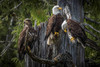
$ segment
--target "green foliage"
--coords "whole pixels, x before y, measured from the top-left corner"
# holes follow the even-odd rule
[[[18,44],[18,40],[20,33],[21,32],[24,25],[23,21],[25,18],[29,18],[31,19],[33,23],[32,23],[34,27],[34,21],[37,20],[38,24],[38,25],[42,22],[44,22],[48,20],[47,18],[49,17],[48,12],[51,12],[51,7],[53,6],[48,6],[50,5],[40,0],[2,0],[4,1],[0,1],[0,20],[1,18],[0,23],[0,30],[2,30],[2,32],[0,34],[0,40],[4,40],[4,41],[6,40],[6,36],[9,35],[11,36],[7,38],[10,40],[12,37],[12,35],[15,35],[15,37],[13,41],[14,42],[12,46],[10,47],[14,49],[14,50],[7,53],[3,55],[4,56],[0,58],[0,63],[3,67],[7,67],[7,64],[8,66],[9,67],[24,67],[24,62],[20,62],[17,57],[17,49],[18,45],[16,44]],[[0,52],[1,52],[4,47],[3,44],[0,44],[0,49],[1,47]],[[16,18],[12,20],[15,20],[13,21],[14,25],[11,26],[10,23],[11,25],[11,20],[12,18]],[[5,66],[4,61],[6,63],[8,62],[9,63],[9,61],[12,65],[9,64],[9,65],[7,63]],[[12,55],[9,59],[8,55],[9,56]],[[22,3],[22,4],[19,3],[23,2]],[[6,42],[5,44],[7,45]],[[11,31],[12,29],[12,33]],[[51,4],[51,1],[50,2]]]
[[[6,40],[6,35],[8,34],[12,36],[13,35],[15,35],[15,37],[13,41],[14,42],[12,46],[10,47],[14,49],[15,50],[10,50],[9,48],[9,50],[6,54],[5,53],[1,59],[0,57],[0,67],[2,64],[2,67],[24,67],[24,61],[22,62],[19,61],[17,57],[17,48],[18,40],[20,33],[21,32],[24,25],[23,21],[25,18],[29,18],[31,19],[33,23],[32,23],[34,27],[34,23],[36,19],[38,23],[38,25],[42,22],[44,22],[48,20],[48,17],[50,17],[49,13],[51,13],[51,8],[52,8],[55,3],[56,5],[56,0],[55,1],[49,0],[47,1],[49,2],[45,2],[48,0],[43,0],[44,1],[40,0],[2,0],[4,1],[0,1],[0,30],[2,30],[2,32],[0,32],[0,41],[2,40]],[[99,8],[100,4],[100,1],[98,0],[89,0],[90,2],[90,4],[85,3],[84,6],[84,12],[88,12],[88,16],[87,14],[86,16],[95,20],[98,22],[100,22],[100,10],[99,12],[100,6]],[[100,52],[95,51],[87,47],[85,51],[86,51],[86,58],[90,58],[94,60],[99,63],[100,63]],[[99,30],[100,30],[100,25],[95,24],[85,20],[86,22],[86,23],[90,24],[95,28]],[[92,39],[97,42],[100,47],[100,43],[99,40],[98,40],[92,36],[88,33],[87,34],[90,39]],[[15,17],[15,21],[14,24],[16,25],[10,26],[12,17],[14,17]],[[88,27],[87,27],[88,29],[98,36],[100,36],[100,34],[96,32]],[[4,44],[0,44],[0,52],[1,52],[4,46]],[[18,6],[19,5],[22,1],[22,4]],[[15,15],[13,16],[13,13],[15,13]],[[14,7],[19,6],[16,8]],[[11,39],[11,38],[12,37],[8,38]],[[11,31],[12,29],[12,33]]]
[[[86,16],[98,22],[100,22],[100,6],[99,8],[100,4],[100,1],[96,0],[88,0],[90,1],[90,5],[89,3],[85,3],[84,7],[84,11],[87,12],[89,13],[86,15]],[[100,52],[95,51],[87,47],[85,51],[86,57],[87,58],[93,59],[95,62],[100,63]],[[91,25],[96,29],[100,31],[100,25],[93,23],[89,21],[84,20],[87,21],[85,22]],[[98,40],[94,37],[88,33],[86,33],[90,39],[94,40],[94,41],[98,43],[96,44],[100,46],[100,41]],[[97,36],[100,38],[100,34],[97,32],[93,30],[89,27],[85,27],[88,29],[92,32]]]

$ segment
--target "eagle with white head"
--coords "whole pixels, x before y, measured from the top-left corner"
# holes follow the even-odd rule
[[[52,10],[53,15],[49,18],[46,31],[45,41],[47,38],[47,44],[49,45],[53,44],[53,39],[56,39],[58,37],[59,33],[59,32],[61,29],[61,24],[62,24],[64,19],[61,14],[60,11],[61,10],[63,9],[58,5],[57,5],[53,7]]]
[[[85,48],[85,45],[88,44],[91,46],[89,47],[93,47],[91,48],[96,49],[97,48],[97,44],[93,41],[91,39],[87,38],[86,34],[84,30],[79,24],[79,23],[71,19],[71,14],[69,9],[67,5],[67,10],[66,8],[65,13],[67,17],[67,19],[63,21],[62,25],[61,26],[61,27],[63,31],[68,33],[68,36],[72,43],[75,43],[75,40],[77,40],[77,42],[81,43],[82,47]]]

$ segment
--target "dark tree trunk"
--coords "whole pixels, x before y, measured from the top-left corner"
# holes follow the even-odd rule
[[[74,63],[77,67],[85,67],[84,56],[84,49],[80,46],[82,45],[75,43],[77,44],[72,44],[69,40],[66,34],[64,34],[61,30],[60,35],[60,36],[58,40],[57,39],[54,45],[52,45],[48,46],[44,40],[46,28],[46,23],[41,23],[39,27],[37,29],[39,32],[38,31],[39,35],[39,40],[36,41],[35,44],[32,44],[33,46],[32,52],[36,54],[34,55],[36,55],[41,58],[49,59],[51,60],[60,53],[63,53],[67,51],[68,52],[72,55],[72,59]],[[79,22],[83,22],[83,9],[82,0],[68,0],[68,1],[70,4],[71,9],[72,19]],[[31,58],[27,55],[26,54],[25,61],[25,67],[51,67],[50,65],[45,64],[41,64],[30,59]],[[58,1],[57,3],[64,8],[65,7],[67,3],[66,0],[58,0]],[[51,66],[54,67],[72,67],[72,65],[65,63],[66,64],[62,63],[64,64],[58,64],[54,66]]]
[[[58,0],[58,3],[61,7],[66,8],[65,6],[68,4],[70,8],[71,14],[71,19],[80,23],[81,22],[83,22],[84,18],[83,5],[83,0]],[[73,61],[77,66],[78,67],[85,67],[85,58],[84,47],[83,49],[81,45],[76,43],[77,44],[71,44],[73,43],[69,42],[69,46],[67,43],[67,52],[68,50],[71,54],[73,59]],[[65,43],[66,45],[67,40]]]

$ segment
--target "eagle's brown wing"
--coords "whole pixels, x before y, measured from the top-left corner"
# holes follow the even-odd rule
[[[68,22],[67,25],[68,29],[71,34],[74,38],[79,38],[79,39],[84,45],[86,38],[87,40],[87,37],[84,30],[83,29],[78,23],[70,19],[66,21]]]
[[[59,32],[61,29],[61,24],[63,23],[64,19],[62,15],[60,14],[59,13],[56,17],[57,19],[56,20],[56,24],[54,28],[54,32]]]
[[[22,60],[23,58],[24,51],[25,47],[24,44],[26,32],[27,28],[25,26],[24,28],[20,34],[18,42],[18,47],[19,59]]]
[[[29,43],[27,43],[30,48],[32,49],[33,46],[32,43],[35,43],[38,38],[38,33],[32,26],[30,29],[29,27],[28,36],[28,40],[27,38],[28,42]]]
[[[52,15],[48,21],[46,32],[46,34],[45,38],[46,40],[49,36],[51,32],[56,24],[56,15],[53,15],[53,17]]]

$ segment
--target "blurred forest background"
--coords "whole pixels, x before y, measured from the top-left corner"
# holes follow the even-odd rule
[[[0,36],[0,66],[5,67],[24,67],[24,61],[22,62],[19,61],[17,57],[17,45],[19,34],[21,31],[24,25],[23,20],[26,18],[30,18],[32,21],[34,27],[34,23],[36,20],[38,25],[42,22],[46,22],[51,15],[52,15],[51,10],[52,12],[52,7],[57,4],[56,0],[0,0],[0,31],[1,29]],[[84,22],[86,25],[87,31],[86,33],[88,37],[96,42],[100,47],[100,1],[98,0],[85,0],[83,1],[84,9]],[[95,63],[100,64],[100,52],[99,52],[87,47],[85,50],[85,58],[90,60],[94,62]]]

